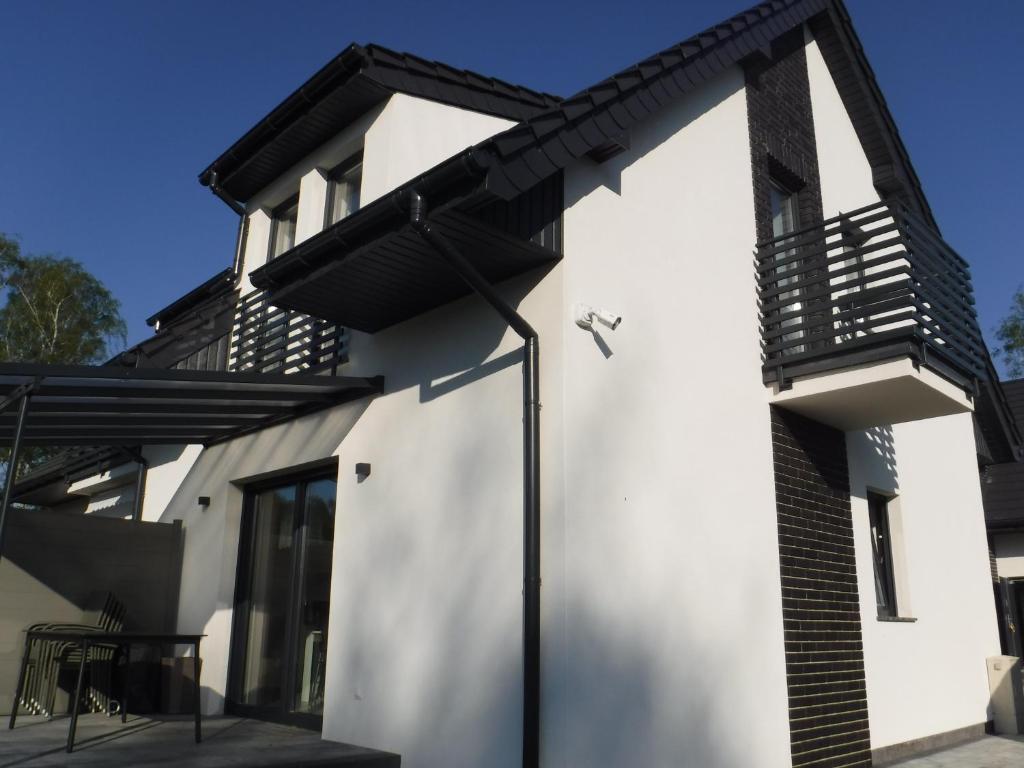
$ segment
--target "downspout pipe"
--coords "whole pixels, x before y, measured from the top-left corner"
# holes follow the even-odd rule
[[[540,520],[540,416],[539,377],[539,336],[535,329],[509,304],[444,235],[433,228],[427,219],[427,205],[423,197],[413,189],[409,196],[410,224],[423,239],[471,288],[487,302],[524,341],[523,378],[523,563],[524,577],[523,652],[523,709],[522,768],[539,768],[540,678],[540,615],[541,561]]]
[[[120,452],[132,460],[136,465],[136,474],[134,492],[132,520],[136,522],[140,521],[142,511],[147,473],[150,467],[149,461],[145,457],[141,448],[134,448],[120,447]]]
[[[240,275],[242,256],[242,247],[248,222],[245,207],[219,186],[217,171],[210,171],[209,173],[201,177],[200,181],[208,187],[214,195],[220,199],[239,216],[239,224],[236,239],[236,251],[233,268],[236,278]]]

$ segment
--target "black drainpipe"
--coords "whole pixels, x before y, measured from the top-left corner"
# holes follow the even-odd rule
[[[539,336],[533,327],[505,300],[444,235],[432,228],[426,217],[427,207],[424,198],[413,190],[409,196],[411,226],[467,284],[500,314],[508,324],[524,341],[523,382],[523,435],[524,447],[523,480],[524,489],[523,520],[524,613],[523,622],[524,654],[522,768],[539,768],[540,658],[540,589],[541,585],[540,514],[540,459]]]
[[[236,238],[236,252],[233,267],[236,278],[240,273],[242,256],[242,249],[248,222],[245,209],[242,205],[219,186],[217,171],[212,171],[200,178],[201,183],[209,187],[212,193],[220,199],[234,211],[240,218],[238,232]]]

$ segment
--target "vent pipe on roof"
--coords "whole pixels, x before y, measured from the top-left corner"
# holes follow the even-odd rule
[[[539,768],[540,658],[540,597],[541,575],[540,522],[540,412],[539,383],[539,336],[535,330],[493,287],[443,234],[434,229],[426,219],[427,209],[426,200],[412,189],[409,194],[410,222],[413,228],[454,271],[499,314],[524,341],[523,382],[523,443],[524,447],[523,478],[524,491],[523,512],[524,611],[523,616],[523,729],[522,768]]]

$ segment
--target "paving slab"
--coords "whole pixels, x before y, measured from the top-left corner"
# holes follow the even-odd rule
[[[887,764],[885,768],[1024,768],[1024,737],[988,736],[953,747],[914,758]]]
[[[19,716],[14,730],[8,730],[5,715],[0,733],[0,768],[53,768],[57,766],[76,768],[111,768],[115,766],[149,767],[184,766],[191,768],[220,768],[289,766],[327,768],[334,766],[346,768],[398,768],[401,760],[395,755],[324,740],[314,731],[236,717],[209,717],[203,719],[203,742],[197,745],[193,739],[193,721],[191,716],[128,717],[128,723],[122,724],[119,717],[108,717],[102,714],[90,714],[79,717],[74,753],[64,752],[69,723],[66,717],[49,720],[40,716]]]

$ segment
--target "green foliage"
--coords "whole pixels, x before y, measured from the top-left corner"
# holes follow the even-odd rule
[[[17,241],[0,234],[0,361],[57,364],[89,364],[103,362],[125,346],[126,325],[120,314],[120,304],[103,284],[75,260],[49,255],[23,254]],[[19,474],[55,456],[60,449],[44,447],[29,447],[21,455]],[[0,489],[4,483],[10,451],[9,446],[0,446]]]
[[[1006,368],[1007,375],[1012,378],[1024,377],[1024,288],[1018,288],[1011,302],[1011,308],[1009,313],[1000,324],[996,331],[996,336],[1001,344],[1000,353]]]
[[[85,364],[102,362],[111,356],[111,350],[120,351],[126,340],[126,325],[120,314],[120,304],[103,284],[75,260],[51,255],[22,254],[18,242],[0,234],[0,285],[5,301],[0,307],[0,360],[14,362]]]

